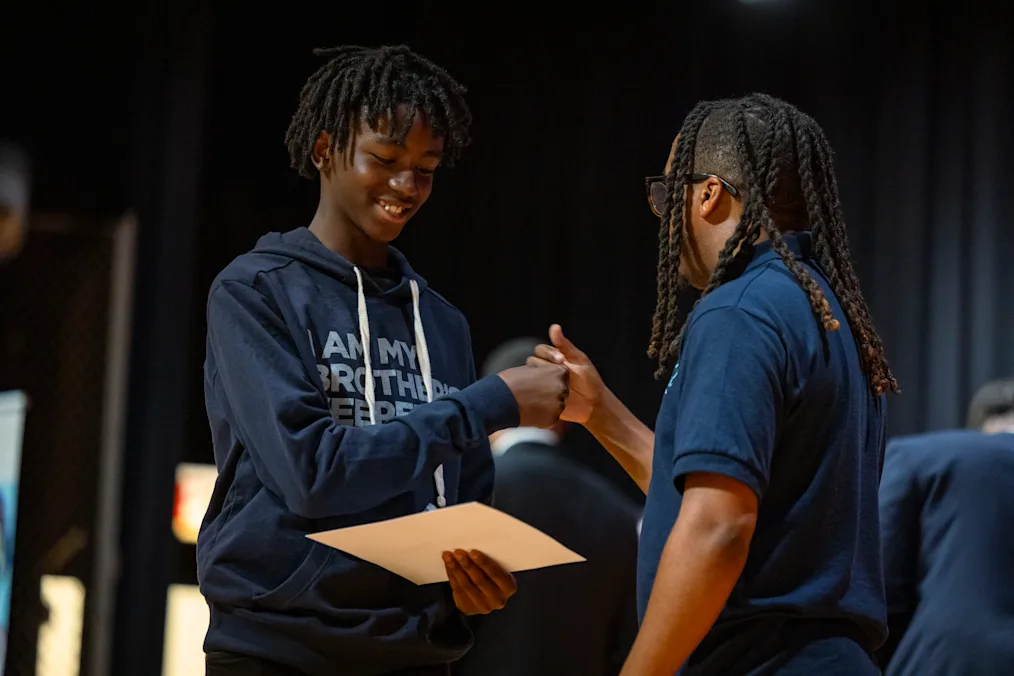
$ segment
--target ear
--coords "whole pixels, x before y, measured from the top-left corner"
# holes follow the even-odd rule
[[[325,172],[329,169],[332,157],[333,144],[331,135],[325,131],[321,131],[316,141],[312,150],[312,161],[315,167],[321,172]]]
[[[723,194],[728,194],[719,180],[713,177],[709,177],[706,181],[701,184],[699,201],[698,201],[700,213],[702,217],[706,218],[716,209]]]

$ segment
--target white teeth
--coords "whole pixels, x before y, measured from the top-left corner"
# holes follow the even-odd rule
[[[396,215],[400,215],[404,211],[404,207],[388,204],[380,201],[381,206],[388,212]]]

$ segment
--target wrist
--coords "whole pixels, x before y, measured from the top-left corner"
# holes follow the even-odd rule
[[[609,418],[614,415],[615,409],[615,404],[619,401],[608,387],[603,384],[601,386],[590,401],[591,406],[589,415],[584,425],[589,431],[594,432],[603,428]]]
[[[487,434],[504,429],[518,426],[520,422],[520,411],[516,397],[505,380],[498,375],[491,375],[478,380],[462,390],[449,396],[466,402],[479,417]]]

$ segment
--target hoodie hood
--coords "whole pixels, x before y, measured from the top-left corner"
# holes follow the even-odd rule
[[[351,288],[356,289],[358,282],[354,264],[328,248],[305,226],[285,233],[272,232],[261,237],[257,242],[254,253],[280,256],[297,260],[341,281]],[[388,267],[397,273],[395,278],[400,280],[391,288],[385,289],[377,284],[366,269],[359,268],[362,274],[362,290],[368,296],[386,296],[392,298],[408,299],[412,297],[411,281],[415,281],[420,293],[426,290],[428,282],[412,269],[404,255],[393,246],[388,246]]]

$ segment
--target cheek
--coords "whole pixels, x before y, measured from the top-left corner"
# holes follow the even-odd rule
[[[367,200],[372,201],[372,195],[378,188],[382,188],[386,182],[386,177],[362,154],[358,154],[351,165],[345,170],[344,182],[351,188],[366,196]]]
[[[701,243],[696,234],[698,231],[695,225],[691,222],[685,226],[684,231],[683,245],[681,251],[681,267],[685,268],[685,272],[698,271],[705,267],[701,247]]]
[[[433,187],[433,175],[427,175],[417,174],[416,183],[417,195],[416,199],[418,207],[427,201],[431,194]]]
[[[688,210],[684,210],[682,239],[684,252],[696,251],[698,243],[696,234],[698,230],[693,220],[693,216]]]

